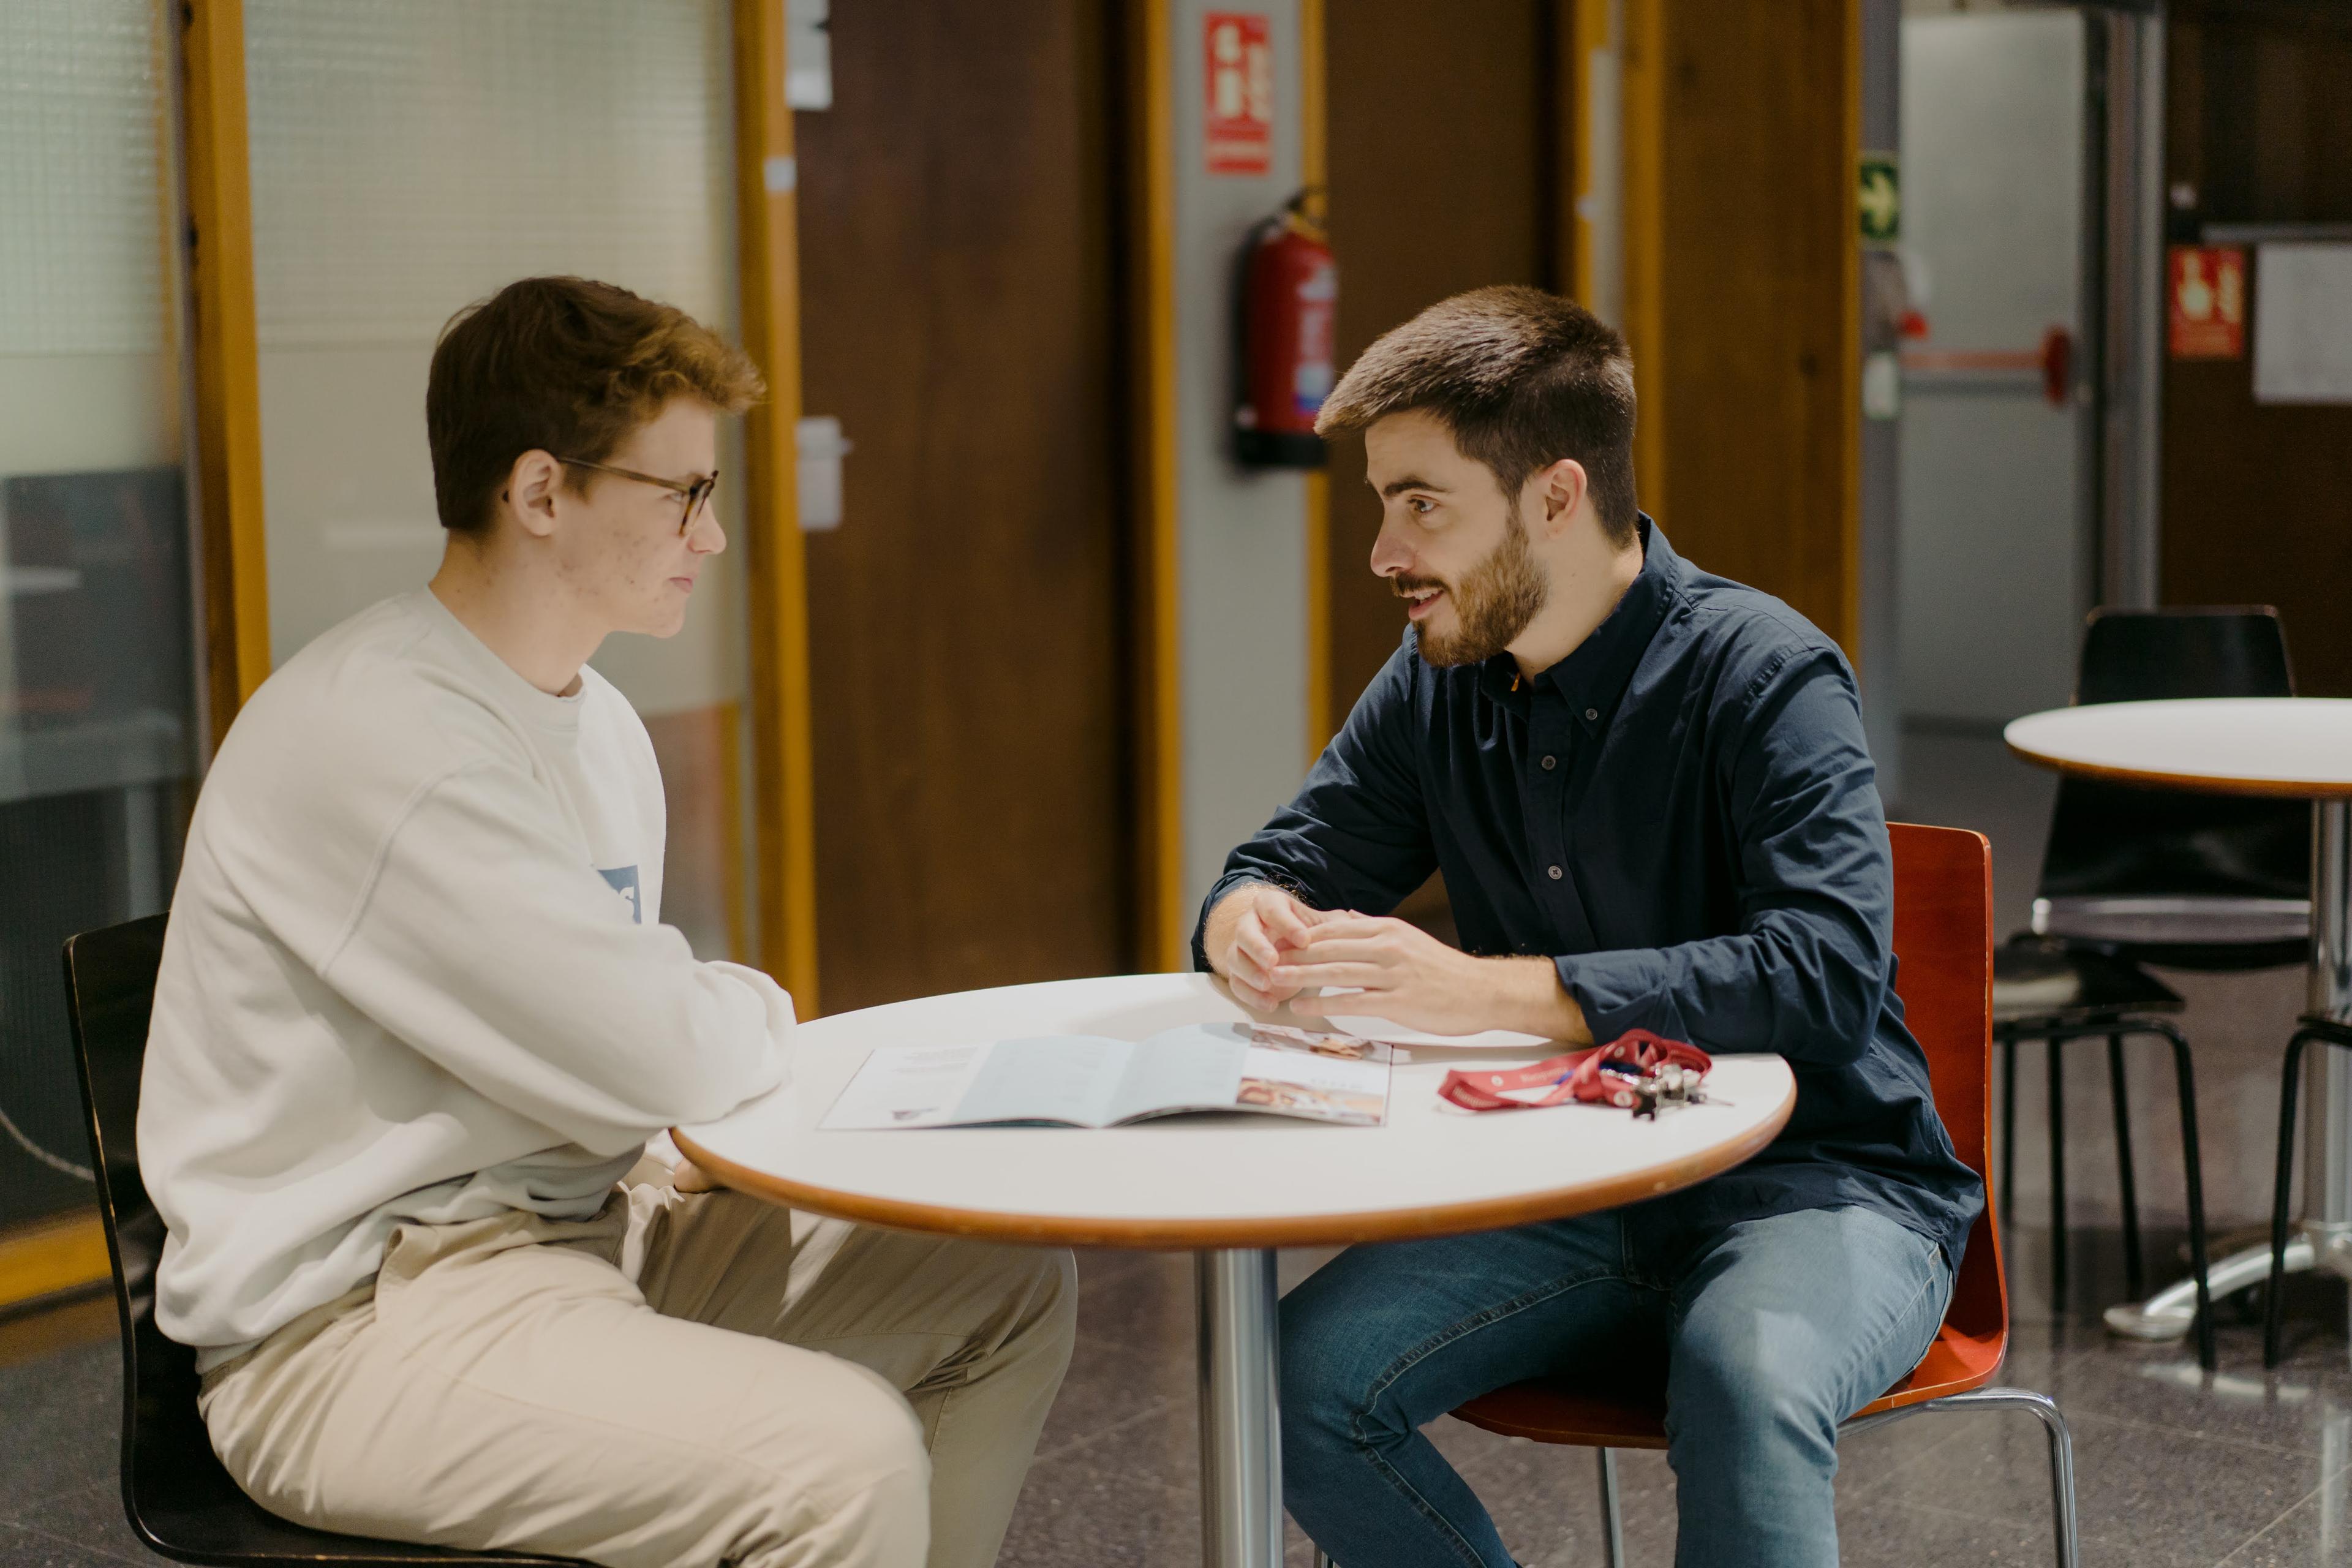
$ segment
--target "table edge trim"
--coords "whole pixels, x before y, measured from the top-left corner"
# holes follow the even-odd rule
[[[1165,1250],[1317,1246],[1439,1237],[1507,1227],[1606,1209],[1674,1192],[1741,1164],[1772,1142],[1793,1114],[1797,1086],[1790,1071],[1779,1106],[1740,1138],[1696,1154],[1588,1184],[1423,1208],[1274,1217],[1112,1219],[1097,1216],[1010,1215],[842,1192],[754,1170],[710,1152],[680,1129],[671,1136],[688,1158],[734,1190],[792,1207],[890,1228],[1026,1244]]]
[[[2004,738],[2006,748],[2021,760],[2068,775],[2122,784],[2211,794],[2314,801],[2352,796],[2352,782],[2217,777],[2134,769],[2076,761],[2033,750]]]

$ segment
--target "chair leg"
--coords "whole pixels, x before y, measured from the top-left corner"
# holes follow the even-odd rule
[[[2131,1140],[2126,1074],[2123,1047],[2125,1035],[2118,1033],[2107,1036],[2107,1051],[2116,1144],[2127,1296],[2136,1301],[2146,1295],[2141,1234]]]
[[[2053,1038],[2047,1042],[2047,1110],[2050,1147],[2052,1251],[2052,1306],[2054,1312],[2063,1312],[2068,1284],[2063,1070],[2063,1052],[2060,1042]]]
[[[1615,1451],[1603,1446],[1597,1450],[1601,1513],[1602,1559],[1605,1568],[1624,1568],[1625,1560]]]
[[[2217,1359],[2209,1274],[2210,1262],[2201,1170],[2201,1143],[2197,1123],[2196,1097],[2190,1053],[2186,1037],[2171,1024],[2160,1020],[2147,1026],[2168,1041],[2173,1053],[2180,1120],[2192,1272],[2196,1283],[2198,1346],[2200,1364],[2207,1372],[2217,1370]]]
[[[1972,1390],[1934,1400],[1889,1415],[1921,1414],[1946,1409],[1994,1408],[2023,1409],[2042,1422],[2049,1445],[2053,1502],[2054,1560],[2058,1568],[2079,1568],[2079,1533],[2071,1434],[2063,1415],[2049,1395],[2023,1389],[1993,1387]]]
[[[2004,1225],[2014,1224],[2017,1039],[2007,1037],[2001,1040],[2002,1058],[2001,1079],[2001,1143],[2000,1189],[1997,1201],[1999,1215]]]
[[[2301,1062],[2306,1042],[2317,1037],[2310,1029],[2301,1029],[2292,1038],[2286,1050],[2281,1090],[2281,1104],[2271,1232],[2272,1258],[2266,1294],[2263,1362],[2266,1369],[2279,1364],[2286,1238]]]

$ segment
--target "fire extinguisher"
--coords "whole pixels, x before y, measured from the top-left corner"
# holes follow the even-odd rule
[[[1336,265],[1326,233],[1309,214],[1309,191],[1302,190],[1276,215],[1254,226],[1241,250],[1236,293],[1234,456],[1240,463],[1254,467],[1318,468],[1325,463],[1325,445],[1314,431],[1315,420],[1333,384],[1333,327],[1337,289]]]

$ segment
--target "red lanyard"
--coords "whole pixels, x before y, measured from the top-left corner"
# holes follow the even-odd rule
[[[1693,1046],[1635,1028],[1606,1044],[1511,1070],[1449,1071],[1439,1089],[1440,1097],[1472,1112],[1548,1107],[1573,1101],[1639,1110],[1646,1097],[1655,1105],[1654,1081],[1664,1068],[1702,1077],[1711,1068],[1711,1057]]]

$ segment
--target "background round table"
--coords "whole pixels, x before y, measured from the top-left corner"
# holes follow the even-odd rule
[[[2068,773],[2117,784],[2211,793],[2310,799],[2314,809],[2308,1011],[2344,1018],[2352,1015],[2352,700],[2273,698],[2185,700],[2092,704],[2028,715],[2006,726],[2006,743],[2021,758]],[[2286,1260],[2290,1271],[2326,1267],[2352,1278],[2352,1064],[2341,1051],[2313,1052],[2306,1068],[2308,1116],[2305,1215]],[[2105,1320],[2118,1332],[2150,1340],[2185,1334],[2194,1319],[2194,1279],[2166,1289],[2146,1302],[2110,1308]],[[2263,1279],[2270,1270],[2270,1247],[2248,1248],[2209,1268],[2209,1293],[2215,1298]]]
[[[1276,1247],[1455,1234],[1591,1212],[1685,1187],[1750,1157],[1776,1135],[1794,1108],[1794,1078],[1777,1056],[1721,1057],[1708,1081],[1709,1101],[1644,1121],[1603,1107],[1570,1107],[1473,1116],[1436,1099],[1437,1084],[1451,1068],[1523,1065],[1559,1047],[1509,1036],[1475,1048],[1408,1046],[1398,1049],[1385,1127],[1352,1128],[1244,1113],[1179,1116],[1103,1131],[1024,1127],[867,1131],[818,1131],[815,1125],[871,1049],[881,1045],[939,1045],[1047,1034],[1089,1034],[1134,1040],[1186,1022],[1247,1021],[1254,1016],[1208,976],[1156,974],[1060,982],[930,997],[819,1019],[796,1032],[793,1082],[716,1121],[676,1131],[681,1149],[728,1185],[782,1204],[856,1221],[1006,1242],[1195,1250],[1200,1297],[1204,1561],[1234,1568],[1275,1568],[1283,1554],[1275,1377]]]

